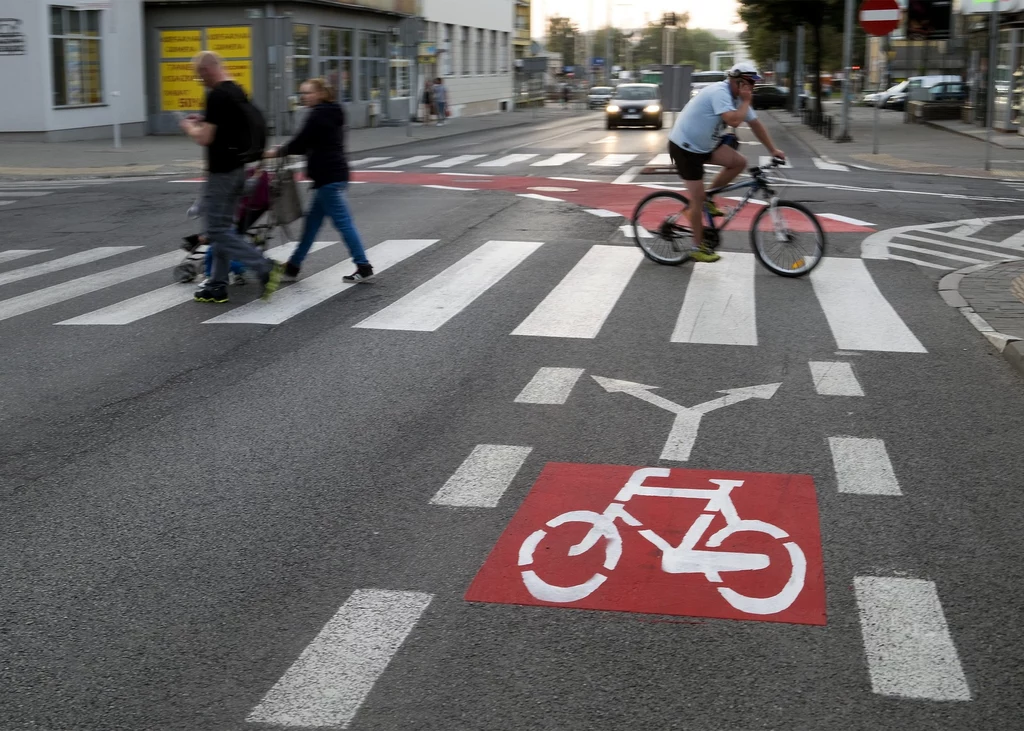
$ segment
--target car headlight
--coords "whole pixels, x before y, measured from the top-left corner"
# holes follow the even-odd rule
[[[646,106],[644,110],[645,113],[654,114],[660,112],[660,106],[656,104]]]
[[[607,106],[606,111],[608,113],[617,113],[621,110],[620,109],[617,105],[612,104]]]

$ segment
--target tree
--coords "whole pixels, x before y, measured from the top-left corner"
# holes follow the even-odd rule
[[[642,29],[641,38],[634,52],[634,59],[638,65],[647,64],[661,64],[663,60],[663,28],[660,22],[652,22]],[[678,62],[682,52],[679,40],[680,34],[685,32],[689,21],[689,13],[677,13],[677,28],[674,43],[676,62]]]
[[[578,27],[569,18],[553,16],[548,21],[546,46],[547,50],[561,54],[564,66],[572,66],[576,65],[575,52],[575,46],[576,38],[580,32]]]
[[[842,29],[844,0],[740,0],[739,14],[749,30],[762,28],[777,32],[793,32],[800,24],[806,24],[810,31],[808,46],[813,59],[812,89],[815,100],[815,113],[821,116],[821,87],[820,78],[823,65],[824,45],[824,33],[826,28]]]

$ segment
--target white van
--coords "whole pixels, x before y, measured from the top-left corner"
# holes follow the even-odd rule
[[[940,83],[947,83],[962,82],[962,77],[958,75],[932,75],[911,77],[907,80],[907,87],[901,95],[895,95],[891,96],[887,105],[891,108],[904,108],[906,102],[916,100],[923,101],[928,99],[927,90]],[[897,100],[895,96],[903,97]]]

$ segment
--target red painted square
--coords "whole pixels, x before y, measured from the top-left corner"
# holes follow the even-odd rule
[[[464,597],[472,601],[825,625],[826,618],[823,567],[815,487],[810,476],[564,463],[549,463],[502,535]]]

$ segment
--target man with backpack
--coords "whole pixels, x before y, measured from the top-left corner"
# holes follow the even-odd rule
[[[233,220],[245,185],[245,163],[261,159],[265,147],[266,127],[262,114],[253,106],[242,89],[230,78],[217,53],[203,51],[194,58],[193,65],[197,76],[208,90],[204,116],[191,115],[181,121],[181,128],[196,143],[206,148],[207,177],[203,207],[206,218],[206,232],[214,255],[209,280],[193,295],[196,302],[224,303],[228,301],[227,289],[230,261],[237,261],[259,276],[263,286],[262,298],[269,299],[279,285],[284,266],[265,257],[261,251],[236,231]]]

